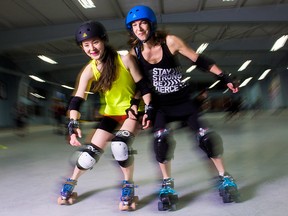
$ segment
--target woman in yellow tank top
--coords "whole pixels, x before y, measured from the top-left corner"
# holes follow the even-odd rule
[[[79,154],[73,173],[64,184],[61,191],[61,195],[58,199],[58,204],[72,204],[76,198],[76,194],[73,190],[80,176],[95,165],[104,151],[109,141],[111,141],[111,147],[114,158],[118,162],[123,173],[123,185],[120,204],[119,205],[120,210],[128,210],[135,209],[135,204],[136,200],[134,192],[133,174],[134,170],[132,142],[138,128],[142,127],[144,129],[149,128],[152,111],[150,91],[143,79],[134,59],[130,54],[121,57],[108,43],[108,37],[105,28],[100,22],[90,21],[81,25],[76,32],[76,41],[85,53],[91,59],[82,71],[77,82],[77,87],[69,103],[68,110],[68,114],[70,121],[68,125],[69,136],[70,136],[69,142],[72,146],[76,146],[80,147]],[[86,91],[100,92],[105,102],[103,118],[98,127],[93,135],[90,143],[83,145],[79,142],[78,137],[82,137],[78,122],[80,115],[80,108],[86,97]],[[131,100],[135,93],[136,89],[140,91],[145,104],[145,112],[140,123],[138,110],[139,100]],[[127,109],[133,110],[133,115],[126,116],[126,112]]]

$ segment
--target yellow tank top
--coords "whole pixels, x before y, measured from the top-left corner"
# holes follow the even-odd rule
[[[125,66],[122,60],[120,55],[118,54],[116,58],[116,67],[117,77],[115,81],[113,82],[112,87],[110,90],[102,94],[103,98],[102,98],[105,103],[105,107],[102,114],[107,115],[115,116],[118,115],[126,115],[126,114],[125,110],[130,107],[130,101],[131,99],[134,95],[136,87],[135,83],[130,73]],[[95,60],[91,60],[90,62],[96,82],[98,80],[101,74],[97,68],[96,62]]]

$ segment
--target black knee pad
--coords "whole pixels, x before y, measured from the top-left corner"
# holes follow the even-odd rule
[[[113,156],[117,162],[118,162],[121,167],[127,167],[133,164],[134,160],[134,158],[135,157],[132,155],[137,153],[131,146],[133,142],[134,136],[133,134],[126,130],[119,130],[115,135],[111,142],[111,148],[113,155]]]
[[[85,170],[92,169],[95,163],[97,163],[100,157],[103,153],[104,151],[95,145],[93,144],[86,144],[84,145],[78,149],[79,153],[77,160],[76,165],[80,170]]]
[[[208,129],[206,129],[200,128],[198,134],[197,133],[197,138],[199,143],[199,147],[206,153],[209,158],[211,158],[220,157],[223,153],[224,151],[222,137],[221,139],[220,135],[213,131],[211,131]]]
[[[172,159],[174,155],[175,145],[175,141],[173,140],[172,139],[170,132],[168,129],[163,129],[156,131],[154,134],[154,151],[156,156],[156,160],[161,163],[164,163],[171,160]]]

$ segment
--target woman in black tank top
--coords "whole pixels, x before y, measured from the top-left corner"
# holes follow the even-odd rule
[[[155,139],[154,142],[154,151],[162,173],[163,183],[160,192],[160,203],[162,192],[167,195],[167,192],[171,197],[178,196],[173,188],[169,192],[165,191],[167,181],[172,184],[171,163],[175,146],[168,139],[170,133],[167,124],[173,121],[187,121],[187,124],[196,136],[200,147],[213,162],[219,174],[222,184],[224,178],[232,180],[230,186],[237,191],[237,187],[232,178],[225,170],[222,159],[223,147],[222,142],[217,142],[213,139],[218,135],[215,132],[211,133],[198,120],[198,112],[197,108],[190,97],[189,85],[185,83],[182,70],[176,56],[180,54],[194,62],[199,69],[209,72],[225,82],[230,90],[234,93],[238,92],[238,88],[234,86],[232,80],[217,66],[213,60],[202,55],[197,54],[194,50],[185,44],[183,40],[176,36],[168,34],[164,32],[156,30],[157,22],[155,14],[149,7],[143,6],[134,6],[128,13],[126,20],[126,26],[130,33],[130,38],[129,43],[131,47],[131,54],[136,57],[144,75],[149,80],[153,93],[153,103],[155,107],[155,116],[153,130]]]

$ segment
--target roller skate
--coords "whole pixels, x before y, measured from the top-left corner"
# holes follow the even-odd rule
[[[122,188],[122,192],[120,200],[121,200],[119,204],[119,210],[124,211],[131,211],[136,210],[136,206],[139,199],[137,195],[136,197],[134,194],[134,187],[135,187],[133,182],[131,182],[124,180],[123,183]]]
[[[71,204],[75,203],[77,197],[77,193],[72,191],[77,183],[77,181],[76,180],[68,179],[67,180],[63,186],[62,190],[61,191],[61,195],[58,199],[57,201],[59,205],[73,205]]]
[[[236,183],[235,182],[233,178],[229,173],[225,172],[224,176],[219,176],[219,187],[218,185],[219,194],[222,198],[224,203],[239,202],[239,194]]]
[[[174,189],[174,179],[170,178],[166,178],[168,179],[163,179],[162,186],[162,187],[160,190],[159,195],[158,210],[161,211],[167,211],[165,210],[171,211],[175,211],[176,209],[176,204],[178,201],[178,195]]]

